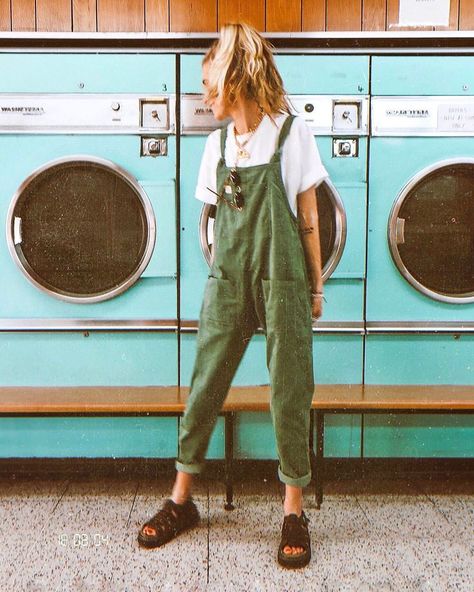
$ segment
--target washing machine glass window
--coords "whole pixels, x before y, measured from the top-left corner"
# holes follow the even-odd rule
[[[111,298],[124,291],[136,281],[150,259],[155,239],[155,220],[150,202],[136,180],[124,170],[113,163],[103,159],[78,156],[65,158],[46,164],[29,176],[18,189],[11,203],[7,223],[7,232],[10,250],[20,268],[37,287],[56,297],[75,302],[95,302]]]
[[[347,229],[345,210],[341,199],[335,187],[329,180],[325,180],[317,187],[317,200],[320,235],[323,280],[328,279],[336,267],[342,255],[346,239]],[[201,249],[206,262],[210,266],[214,232],[214,225],[216,210],[216,205],[205,204],[202,209],[199,221],[199,232]]]
[[[432,166],[420,172],[402,191],[395,202],[389,218],[388,235],[391,253],[395,263],[405,278],[416,288],[432,298],[445,302],[464,303],[474,301],[474,160],[465,159],[456,161],[446,161]]]

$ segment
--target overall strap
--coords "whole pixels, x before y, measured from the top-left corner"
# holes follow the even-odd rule
[[[227,124],[222,128],[221,129],[220,139],[221,153],[221,157],[225,163],[225,147],[227,135]]]
[[[279,135],[277,147],[275,154],[276,155],[280,153],[283,145],[285,141],[289,134],[291,126],[296,116],[291,114],[285,119],[283,124]]]

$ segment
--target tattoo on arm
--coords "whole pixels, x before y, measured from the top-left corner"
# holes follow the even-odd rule
[[[309,227],[305,227],[301,229],[301,233],[304,234],[309,234],[313,233],[314,229],[314,227],[310,226]]]

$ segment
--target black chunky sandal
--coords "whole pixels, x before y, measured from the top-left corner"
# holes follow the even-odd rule
[[[161,509],[143,525],[138,534],[137,539],[140,545],[149,548],[158,547],[168,542],[182,532],[197,525],[200,519],[198,511],[194,503],[191,499],[187,500],[184,504],[176,504],[170,499],[166,499]],[[155,532],[154,536],[143,531],[146,527],[152,527]]]
[[[278,560],[279,564],[287,568],[298,568],[306,566],[309,562],[311,558],[311,552],[310,537],[308,527],[309,520],[303,512],[299,518],[296,514],[291,514],[284,517],[281,540],[278,551]],[[286,546],[293,547],[299,547],[303,548],[303,552],[296,554],[288,554],[283,551]]]

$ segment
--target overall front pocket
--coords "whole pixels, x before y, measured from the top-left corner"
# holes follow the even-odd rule
[[[236,305],[235,289],[231,281],[227,279],[217,278],[209,276],[206,284],[201,314],[206,319],[218,324],[226,326],[230,326],[235,324],[237,310]]]

